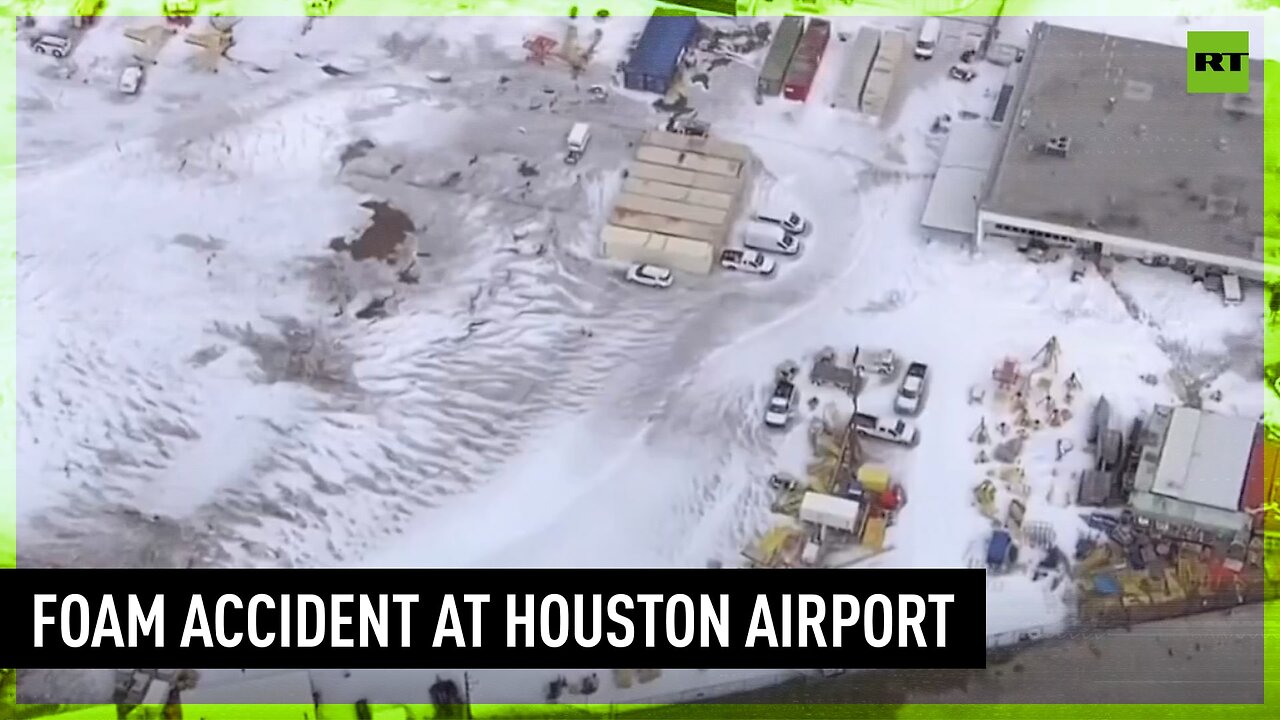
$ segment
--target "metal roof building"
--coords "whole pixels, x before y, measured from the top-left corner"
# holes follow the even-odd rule
[[[1136,513],[1170,525],[1188,526],[1225,536],[1247,535],[1252,522],[1251,517],[1240,509],[1259,425],[1256,420],[1220,415],[1186,407],[1171,408],[1158,406],[1148,425],[1148,440],[1139,462],[1130,503]]]
[[[977,224],[978,210],[990,169],[991,159],[999,146],[1000,136],[999,129],[983,121],[961,121],[953,124],[950,130],[939,168],[931,187],[921,221],[924,227],[945,232],[970,235]]]
[[[1161,255],[1225,267],[1246,276],[1262,278],[1266,265],[1263,243],[1263,64],[1250,61],[1251,93],[1234,95],[1186,93],[1186,48],[1037,23],[1003,124],[1006,134],[980,214],[976,241],[992,235],[1086,245],[1128,256]]]
[[[691,138],[678,134],[656,131],[647,133],[636,151],[637,161],[626,172],[622,188],[601,236],[604,254],[613,260],[657,264],[684,271],[705,274],[711,271],[715,258],[735,223],[739,202],[746,184],[752,157],[749,149],[744,146],[708,138]]]
[[[649,20],[636,46],[624,68],[624,84],[627,89],[646,91],[664,94],[669,90],[685,52],[695,39],[700,27],[697,17],[689,15],[654,15]]]

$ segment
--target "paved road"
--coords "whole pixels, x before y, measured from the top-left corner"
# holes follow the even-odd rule
[[[978,671],[916,671],[855,673],[824,681],[785,685],[727,698],[721,702],[793,704],[822,703],[872,703],[889,705],[943,703],[1261,703],[1263,699],[1263,608],[1259,604],[1227,611],[1148,624],[1129,631],[1114,631],[1084,639],[1065,639],[1037,645]],[[797,708],[792,717],[821,714]],[[1271,680],[1273,693],[1280,685],[1280,680]]]

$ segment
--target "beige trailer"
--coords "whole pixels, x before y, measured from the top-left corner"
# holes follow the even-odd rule
[[[697,189],[658,181],[635,178],[628,178],[623,185],[623,193],[646,196],[730,212],[734,205],[734,197],[729,194]]]
[[[621,208],[615,208],[609,217],[609,224],[621,227],[698,240],[719,246],[723,242],[726,232],[724,228],[647,213],[631,211]]]
[[[665,165],[642,162],[635,162],[628,168],[628,176],[639,179],[655,181],[713,191],[727,194],[736,195],[741,191],[743,184],[741,178],[732,178],[719,175],[711,175]]]
[[[713,265],[715,249],[711,243],[693,239],[666,235],[610,225],[606,225],[601,234],[605,257],[622,262],[652,264],[691,273],[710,274]]]
[[[684,152],[668,148],[645,145],[637,149],[636,158],[640,161],[673,167],[707,174],[733,178],[742,177],[743,163],[739,161],[713,157],[693,152]]]
[[[694,152],[710,157],[733,160],[746,165],[752,157],[750,149],[745,146],[708,137],[697,138],[686,135],[659,131],[649,131],[644,137],[642,145],[665,148],[682,152]]]
[[[879,50],[874,60],[863,91],[861,104],[862,112],[869,117],[879,119],[886,109],[892,94],[900,66],[904,61],[907,45],[907,38],[902,32],[890,30],[882,34]]]
[[[624,193],[619,195],[615,203],[615,208],[637,212],[659,215],[718,227],[730,224],[729,214],[724,210],[642,195]]]

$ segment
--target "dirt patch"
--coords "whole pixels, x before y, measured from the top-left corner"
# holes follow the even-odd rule
[[[354,260],[376,259],[394,262],[401,245],[416,228],[408,215],[383,201],[368,201],[361,204],[363,208],[370,210],[373,214],[370,224],[357,239],[349,243],[341,238],[336,238],[329,243],[332,249],[339,252],[349,252]]]

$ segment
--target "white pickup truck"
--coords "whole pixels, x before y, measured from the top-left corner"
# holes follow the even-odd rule
[[[774,260],[755,250],[724,249],[720,256],[720,265],[726,269],[761,275],[770,275],[776,270],[776,264]]]
[[[857,433],[862,436],[908,446],[915,446],[919,440],[919,431],[915,426],[901,419],[887,420],[871,414],[858,412],[853,415],[852,422]]]

